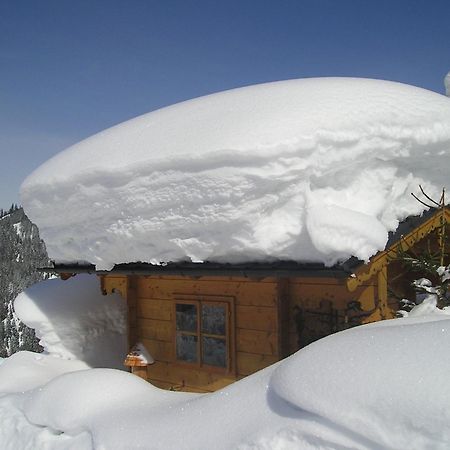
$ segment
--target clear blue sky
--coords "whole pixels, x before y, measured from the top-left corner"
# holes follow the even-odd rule
[[[108,0],[0,0],[0,131],[1,173],[0,208],[17,201],[20,183],[34,168],[65,147],[114,124],[169,104],[217,91],[261,82],[292,78],[322,76],[359,76],[401,81],[443,93],[443,78],[450,69],[450,0],[209,0]]]

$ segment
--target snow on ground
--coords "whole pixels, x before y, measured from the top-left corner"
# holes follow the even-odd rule
[[[126,307],[124,299],[117,294],[105,296],[101,294],[98,277],[82,274],[68,280],[52,279],[44,281],[34,285],[23,292],[16,298],[14,305],[16,313],[27,326],[36,330],[36,334],[46,353],[60,358],[84,361],[89,367],[109,367],[124,369],[123,364],[124,358],[127,352],[126,331]]]
[[[154,263],[187,259],[225,261],[284,259],[320,261],[330,264],[353,255],[366,259],[385,245],[388,231],[396,228],[399,219],[421,212],[421,206],[409,194],[420,182],[431,196],[438,196],[446,181],[450,157],[450,101],[447,97],[413,87],[385,81],[329,78],[286,81],[233,90],[178,104],[140,117],[103,132],[66,150],[36,170],[22,185],[22,200],[29,216],[38,224],[51,256],[59,261],[89,261],[104,269],[118,262],[145,261]],[[46,352],[42,356],[22,351],[0,364],[0,447],[6,449],[102,450],[163,449],[387,449],[446,449],[450,447],[450,399],[449,374],[450,316],[434,313],[434,304],[409,313],[408,317],[355,328],[317,341],[289,358],[212,394],[184,394],[160,390],[128,373],[104,367],[121,367],[125,349],[124,303],[120,296],[100,296],[97,278],[80,275],[67,281],[51,280],[35,285],[17,298],[15,305],[19,317],[36,331]]]
[[[59,261],[89,261],[104,269],[110,269],[115,263],[141,261],[156,263],[181,260],[230,262],[284,259],[333,263],[353,255],[365,260],[385,246],[388,231],[396,228],[399,220],[422,211],[422,206],[409,195],[422,183],[430,196],[438,196],[447,182],[450,162],[450,101],[446,96],[403,84],[377,80],[342,78],[313,78],[264,84],[223,92],[174,105],[139,117],[102,132],[66,150],[45,163],[26,179],[21,188],[22,201],[28,215],[39,227],[51,257]]]
[[[64,364],[76,362],[53,357],[53,368],[44,376],[36,367],[36,355],[20,353],[8,359],[1,365],[0,379],[10,379],[7,390],[0,386],[0,447],[5,450],[34,449],[121,450],[148,449],[207,450],[212,449],[268,450],[305,449],[448,449],[450,445],[450,387],[448,381],[450,362],[447,354],[450,343],[450,316],[434,315],[428,317],[402,318],[359,327],[335,334],[316,342],[278,363],[212,394],[189,394],[161,390],[130,374],[112,369],[82,369],[81,365],[70,367]],[[17,366],[7,366],[8,360],[21,361],[21,372],[36,373],[36,384],[15,375]]]
[[[446,343],[450,341],[450,317],[442,315],[434,319],[399,319],[357,328],[349,332],[326,338],[319,343],[306,348],[295,357],[285,361],[272,375],[272,388],[279,397],[343,428],[351,435],[363,437],[369,447],[404,449],[409,448],[448,448],[450,444],[450,426],[446,424],[450,419],[450,386],[446,380],[446,375],[450,369],[450,361],[446,354]]]
[[[25,351],[21,351],[7,358],[3,359],[0,365],[0,393],[13,393],[18,391],[26,391],[37,388],[63,373],[88,369],[91,367],[85,362],[80,360],[69,360],[53,355],[45,353],[36,353]]]

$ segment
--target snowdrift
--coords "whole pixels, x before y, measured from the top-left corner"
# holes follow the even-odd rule
[[[231,262],[284,260],[324,262],[329,265],[353,255],[365,260],[385,246],[388,231],[396,229],[399,220],[422,211],[421,205],[409,196],[421,182],[431,196],[438,196],[448,179],[447,169],[450,165],[450,100],[445,96],[407,85],[379,80],[340,78],[322,78],[285,81],[241,88],[192,100],[155,111],[111,128],[73,146],[46,162],[25,180],[21,189],[22,202],[28,215],[39,227],[50,256],[58,261],[89,261],[101,269],[110,269],[115,263],[140,261],[156,263],[185,260]]]
[[[7,366],[5,361],[0,367],[0,377],[8,376],[15,382],[15,393],[3,396],[0,385],[0,441],[4,450],[23,448],[62,450],[67,449],[87,450],[175,449],[183,450],[236,449],[246,450],[309,449],[448,449],[450,445],[450,400],[448,348],[450,344],[450,316],[435,315],[428,317],[397,319],[356,328],[330,336],[306,347],[287,359],[212,394],[192,394],[163,391],[130,374],[110,369],[82,369],[62,365],[59,372],[53,368],[53,378],[45,381],[39,371],[34,390],[29,382],[14,376],[14,362]],[[28,370],[32,373],[36,363],[28,353],[19,359],[22,366],[29,360]]]
[[[128,350],[127,345],[126,320],[126,306],[125,301],[118,293],[105,296],[101,294],[99,279],[94,276],[82,274],[65,281],[59,279],[50,279],[36,284],[19,294],[14,303],[15,312],[25,324],[31,328],[35,329],[36,335],[40,340],[40,344],[44,349],[44,354],[69,360],[79,360],[85,362],[87,367],[106,367],[124,369],[123,362]]]

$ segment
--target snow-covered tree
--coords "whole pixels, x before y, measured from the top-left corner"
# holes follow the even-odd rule
[[[412,283],[417,296],[414,300],[406,299],[402,299],[403,308],[399,313],[404,316],[409,312],[422,313],[432,312],[438,308],[444,312],[448,307],[450,314],[450,297],[449,293],[450,273],[449,256],[447,250],[447,238],[448,226],[445,211],[445,189],[443,189],[439,203],[432,199],[425,193],[422,187],[420,187],[421,191],[427,199],[432,205],[427,204],[414,195],[417,200],[429,207],[436,208],[441,211],[440,224],[436,230],[437,242],[433,245],[429,245],[418,253],[408,252],[399,252],[399,258],[403,265],[409,269],[412,273],[417,274],[417,278]]]
[[[13,309],[13,301],[18,294],[28,287],[44,278],[44,274],[37,272],[37,268],[49,264],[44,242],[40,239],[37,227],[31,223],[21,208],[13,204],[9,210],[0,215],[0,357],[8,356],[20,350],[40,351],[39,345],[33,331],[20,322]]]

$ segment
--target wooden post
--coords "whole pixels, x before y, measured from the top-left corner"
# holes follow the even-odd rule
[[[137,321],[136,310],[137,306],[136,295],[136,287],[135,285],[136,281],[134,277],[128,276],[127,279],[127,292],[126,296],[127,304],[127,323],[128,345],[128,349],[131,350],[137,343],[138,338],[137,327]]]
[[[387,305],[387,267],[385,264],[382,269],[378,273],[378,306],[380,309],[380,314],[382,319],[386,319]]]
[[[388,294],[387,271],[387,264],[384,264],[382,268],[378,273],[378,305],[380,312],[381,318],[384,319],[391,318],[392,315],[388,306]]]
[[[277,322],[278,344],[277,356],[281,359],[289,355],[289,309],[290,305],[289,288],[289,278],[279,278],[277,281]]]
[[[440,222],[441,226],[439,232],[440,255],[440,266],[445,266],[445,250],[446,228],[446,212],[445,207],[446,209],[445,202],[445,188],[443,188],[441,199],[441,213]]]

